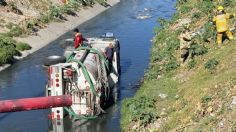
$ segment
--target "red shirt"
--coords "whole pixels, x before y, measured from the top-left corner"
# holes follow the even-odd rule
[[[74,48],[76,49],[80,46],[82,45],[83,38],[81,33],[77,33],[75,36],[74,41]]]

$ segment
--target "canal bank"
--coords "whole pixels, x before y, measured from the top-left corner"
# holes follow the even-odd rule
[[[68,19],[64,22],[53,22],[47,25],[47,27],[39,30],[37,33],[37,36],[30,36],[23,38],[15,38],[17,41],[22,42],[29,44],[32,48],[32,49],[25,51],[23,51],[21,56],[15,58],[18,60],[22,59],[31,54],[37,51],[67,32],[71,31],[75,28],[87,21],[93,18],[99,14],[107,10],[120,2],[120,0],[108,0],[107,3],[110,6],[105,7],[97,3],[91,7],[86,7],[86,9],[83,9],[78,12],[76,16],[67,16],[66,19]],[[11,66],[10,64],[6,64],[2,66],[0,66],[0,72],[5,69]]]
[[[220,5],[224,7],[224,11],[230,14],[235,13],[236,5],[236,1],[222,1],[200,0],[192,0],[186,1],[182,1],[177,1],[176,12],[170,21],[160,20],[162,28],[156,29],[157,33],[154,37],[149,66],[142,84],[134,97],[124,100],[122,104],[122,113],[121,122],[123,131],[181,131],[185,132],[206,131],[235,131],[236,105],[235,103],[236,99],[236,69],[235,65],[236,59],[236,51],[235,41],[224,40],[222,45],[218,45],[215,36],[216,28],[222,25],[215,26],[211,19],[215,16],[217,18],[221,16],[218,9],[218,14],[215,12]],[[234,27],[235,20],[223,19],[229,22],[230,27]],[[183,45],[187,47],[187,53],[185,48],[180,49]],[[189,47],[184,44],[188,43]],[[235,33],[236,30],[231,31]],[[184,56],[186,60],[183,61]]]
[[[80,126],[72,126],[69,121],[64,126],[65,132],[77,131],[92,132],[98,131],[105,132],[120,132],[120,115],[121,101],[126,98],[133,97],[138,88],[140,81],[144,74],[146,68],[148,67],[150,55],[150,49],[152,45],[150,41],[154,35],[153,28],[157,25],[156,20],[160,17],[169,19],[175,11],[172,0],[120,0],[122,1],[112,8],[102,13],[90,20],[80,25],[80,29],[86,38],[87,37],[99,36],[106,32],[113,32],[120,41],[121,47],[121,73],[119,87],[119,98],[117,104],[114,105],[106,109],[107,114],[103,114],[96,119],[88,122]],[[18,62],[11,67],[0,73],[0,100],[44,96],[45,88],[45,83],[47,79],[47,74],[41,66],[45,56],[56,55],[61,55],[63,51],[58,44],[61,41],[72,36],[72,32],[68,32],[46,46]],[[47,116],[49,112],[48,110],[39,110],[35,111],[21,112],[14,113],[0,114],[0,121],[1,131],[30,131],[41,132],[48,131],[48,123],[49,121]],[[137,19],[138,14],[146,14],[148,11],[151,17],[148,19]]]

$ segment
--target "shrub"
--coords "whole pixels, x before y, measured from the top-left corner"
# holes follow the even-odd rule
[[[10,37],[0,36],[0,48],[3,48],[10,45],[13,46],[14,46],[16,42],[11,38]]]
[[[190,47],[190,53],[192,58],[194,58],[194,56],[198,56],[206,54],[208,52],[207,48],[203,45],[197,44],[192,44]]]
[[[26,43],[21,42],[17,44],[16,45],[16,49],[20,51],[29,50],[32,48],[31,46]]]
[[[6,33],[11,37],[17,37],[23,34],[24,32],[24,31],[21,27],[17,26],[13,26],[10,30],[10,32]]]
[[[74,9],[75,10],[79,10],[81,6],[80,2],[75,1],[71,1],[73,2],[70,2],[69,7]]]
[[[179,64],[176,59],[171,59],[173,60],[167,61],[169,62],[164,65],[166,73],[167,72],[169,72],[174,70],[178,68],[179,66]]]
[[[55,5],[49,7],[50,12],[49,10],[49,15],[53,17],[53,18],[57,18],[61,17],[62,13],[62,10],[57,6],[53,6]]]
[[[160,31],[156,36],[154,40],[154,46],[152,49],[151,59],[151,63],[152,63],[159,66],[157,67],[161,67],[163,68],[158,68],[156,72],[155,73],[153,68],[148,69],[154,72],[149,72],[148,71],[147,77],[152,79],[157,77],[160,73],[168,72],[176,69],[179,67],[179,63],[177,61],[175,53],[178,48],[179,50],[180,42],[178,38],[179,32],[180,34],[179,30],[175,32],[170,31],[163,28]],[[163,24],[166,25],[167,21],[163,21]]]
[[[161,69],[160,71],[160,66],[158,65],[151,65],[151,66],[145,74],[145,79],[151,80],[152,79],[156,79],[159,74],[160,76]]]
[[[205,97],[204,95],[201,99],[202,104],[203,103],[207,103],[211,101],[212,101],[212,97],[207,95]]]
[[[197,3],[196,7],[200,10],[201,10],[202,13],[209,15],[211,15],[212,10],[213,12],[214,5],[212,1],[213,0],[204,0],[201,2],[197,2],[196,5]]]
[[[150,123],[155,121],[158,117],[156,112],[155,109],[155,104],[156,100],[150,97],[142,96],[138,97],[132,98],[129,99],[126,99],[123,101],[122,114],[131,114],[130,117],[129,121],[133,121],[138,122],[142,125],[145,126]],[[125,112],[124,110],[125,108]]]
[[[51,22],[50,21],[50,16],[46,14],[45,14],[41,16],[39,20],[41,22],[44,24]]]
[[[6,46],[2,48],[0,48],[0,65],[7,63],[10,63],[12,60],[14,55],[17,55],[18,53],[13,45],[10,45]]]
[[[73,11],[71,6],[70,5],[69,3],[68,5],[66,5],[62,8],[62,12],[67,14],[70,15],[75,16],[76,15]]]
[[[196,63],[197,62],[193,59],[190,59],[188,62],[187,67],[188,65],[188,69],[193,69],[195,67]]]
[[[220,63],[214,58],[209,60],[205,63],[205,66],[204,64],[205,69],[211,70],[215,70],[216,66]]]
[[[161,27],[165,27],[168,23],[168,21],[167,21],[163,18],[158,18],[158,20],[157,20]]]
[[[167,40],[166,49],[166,50],[170,51],[174,51],[178,49],[180,45],[180,42],[178,38],[177,40],[177,36],[172,36],[171,38]]]
[[[19,55],[19,51],[18,53],[17,50],[15,48],[15,44],[16,42],[11,38],[10,37],[0,36],[0,65],[7,63],[9,63],[13,60],[13,56],[15,55]]]
[[[96,0],[97,2],[101,4],[102,3],[106,2],[106,0]]]
[[[201,36],[203,40],[207,42],[209,38],[213,38],[214,36],[215,31],[214,30],[214,26],[211,26],[213,25],[209,22],[205,23],[205,24],[203,28],[204,28],[204,31],[202,35]]]
[[[29,21],[28,21],[26,25],[27,28],[32,30],[34,27],[38,25],[39,20],[38,19],[34,19]]]
[[[192,8],[191,6],[187,5],[182,5],[179,11],[184,14],[190,12]]]
[[[162,30],[162,27],[158,26],[157,26],[155,27],[154,28],[154,33],[157,34]]]
[[[173,23],[177,22],[178,19],[179,21],[180,17],[179,13],[174,13],[171,19],[171,23],[173,24]]]

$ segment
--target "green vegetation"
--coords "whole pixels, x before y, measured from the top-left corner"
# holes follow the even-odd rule
[[[215,70],[216,66],[220,63],[214,58],[209,60],[205,63],[204,67],[209,70]]]
[[[192,58],[189,62],[188,60],[188,68],[189,70],[194,68],[195,67],[197,62],[193,59]]]
[[[24,30],[19,26],[13,26],[7,34],[9,37],[17,37],[23,34],[24,32]]]
[[[31,46],[26,43],[21,42],[16,45],[16,49],[20,51],[29,50],[32,48]]]
[[[211,0],[181,0],[176,5],[177,11],[171,20],[167,21],[163,19],[158,20],[161,26],[155,28],[156,33],[151,53],[151,59],[149,67],[145,74],[144,81],[134,97],[125,99],[122,103],[122,111],[121,126],[123,131],[197,131],[230,131],[235,130],[236,109],[229,109],[232,100],[232,96],[236,95],[236,66],[235,68],[236,60],[236,47],[234,41],[225,40],[223,46],[218,48],[215,42],[215,27],[210,22],[214,14],[214,10],[219,3]],[[178,37],[183,30],[183,25],[180,25],[181,19],[191,18],[190,27],[191,31],[198,32],[193,38],[190,50],[189,60],[184,64],[180,64],[180,58],[179,41]],[[224,0],[223,4],[228,7],[232,8],[226,8],[226,12],[233,13],[236,11],[236,1],[230,0]],[[223,127],[221,126],[224,120]]]
[[[19,56],[21,55],[20,51],[28,50],[32,48],[28,45],[28,44],[20,42],[19,43],[12,39],[11,37],[5,36],[1,35],[3,36],[0,36],[0,66],[7,63],[12,63],[14,60],[13,56]]]
[[[139,122],[140,125],[144,125],[145,126],[150,123],[154,122],[157,118],[157,115],[155,109],[155,102],[156,102],[153,98],[141,97],[143,96],[139,97],[125,101],[125,103],[123,105],[128,109],[128,113],[127,111],[126,116],[130,116],[129,121],[125,123],[128,123],[132,121]]]
[[[13,60],[13,56],[16,55],[18,55],[18,53],[16,49],[15,48],[15,41],[8,37],[9,38],[5,37],[0,37],[0,65],[7,63],[9,63]]]

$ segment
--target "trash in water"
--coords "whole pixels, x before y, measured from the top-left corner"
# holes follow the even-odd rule
[[[144,13],[157,11],[157,9],[151,8],[144,8],[144,9],[137,11],[140,12]]]
[[[152,18],[152,16],[148,15],[140,15],[140,14],[135,18],[138,19],[143,19],[141,20]]]
[[[141,19],[142,20],[152,18],[152,15],[149,13],[153,13],[152,12],[157,10],[150,8],[144,8],[144,9],[137,11],[137,14],[135,18],[137,19]]]

